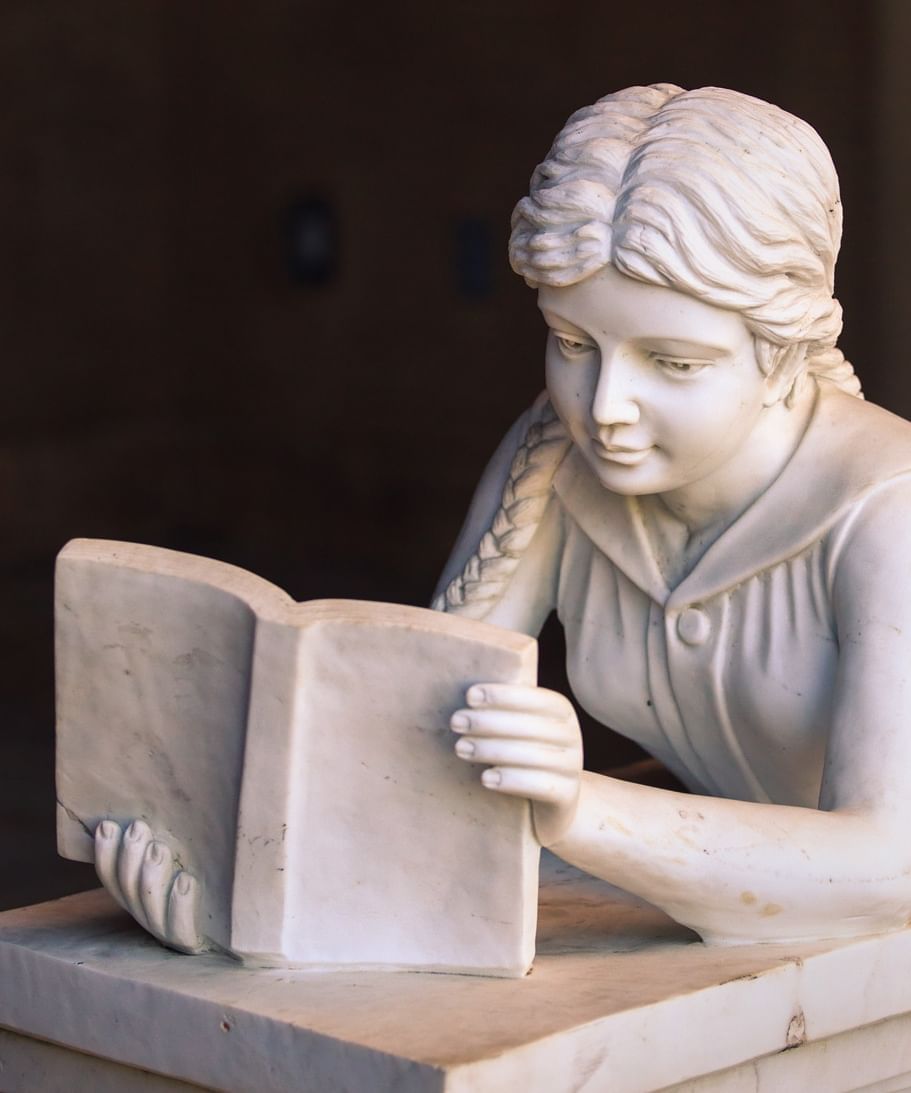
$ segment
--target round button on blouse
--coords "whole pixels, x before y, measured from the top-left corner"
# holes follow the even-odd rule
[[[707,613],[702,609],[695,607],[688,607],[682,611],[677,620],[677,633],[681,640],[688,645],[697,646],[704,644],[709,638],[711,634],[711,622]]]

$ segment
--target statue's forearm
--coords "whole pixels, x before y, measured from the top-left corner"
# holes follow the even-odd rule
[[[585,773],[578,811],[570,829],[551,849],[562,858],[649,901],[711,941],[723,943],[851,935],[888,930],[904,924],[911,910],[911,857],[902,838],[885,823],[870,816],[702,797],[661,790]]]

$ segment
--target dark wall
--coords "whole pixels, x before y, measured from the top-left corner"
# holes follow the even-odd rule
[[[703,0],[701,5],[509,2],[342,4],[261,0],[256,4],[91,0],[7,0],[0,10],[0,345],[5,397],[0,403],[0,495],[7,531],[0,541],[2,676],[0,680],[0,889],[30,899],[84,880],[83,872],[53,873],[51,569],[55,552],[72,536],[113,537],[201,552],[252,568],[304,599],[331,594],[426,603],[486,457],[507,425],[540,388],[542,335],[531,292],[509,270],[504,255],[511,209],[568,113],[604,93],[637,82],[728,85],[770,99],[813,122],[828,142],[840,167],[848,222],[839,290],[848,315],[844,345],[876,395],[877,334],[869,305],[878,277],[867,221],[877,183],[869,170],[876,28],[866,3]],[[319,287],[289,277],[283,239],[287,210],[314,195],[330,203],[338,222],[336,274]],[[595,766],[630,759],[636,751],[591,737],[588,750]]]

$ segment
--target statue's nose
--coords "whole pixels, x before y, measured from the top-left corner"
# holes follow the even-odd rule
[[[636,393],[636,383],[633,369],[629,360],[620,350],[608,357],[603,355],[591,408],[592,416],[597,425],[607,427],[622,424],[635,424],[639,421],[640,413]]]

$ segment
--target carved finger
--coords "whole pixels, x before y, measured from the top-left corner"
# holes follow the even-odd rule
[[[494,767],[484,771],[481,776],[482,785],[491,790],[506,795],[524,797],[534,801],[563,806],[570,806],[577,799],[579,790],[579,779],[577,775],[528,768],[508,767]]]
[[[533,686],[491,683],[476,684],[469,688],[466,694],[466,704],[472,708],[497,708],[524,712],[561,719],[574,720],[575,714],[572,705],[567,698],[557,692]]]
[[[450,720],[451,731],[462,734],[495,737],[506,739],[521,739],[563,746],[572,746],[581,738],[575,718],[571,721],[545,716],[499,709],[463,709],[455,712]]]
[[[147,824],[141,821],[133,821],[124,833],[121,844],[118,863],[118,879],[126,907],[141,925],[147,926],[140,891],[140,876],[146,849],[151,839],[151,832]]]
[[[171,888],[167,913],[167,930],[168,944],[175,949],[189,953],[197,953],[203,951],[206,947],[205,941],[197,929],[197,915],[199,899],[199,887],[197,881],[188,873],[181,871],[177,875]]]
[[[568,772],[578,771],[581,766],[581,756],[578,750],[523,740],[508,740],[493,738],[463,736],[456,742],[455,749],[457,755],[468,762],[493,766],[521,767],[543,771]]]
[[[118,876],[118,858],[123,836],[122,830],[119,824],[112,820],[106,819],[96,826],[94,838],[95,846],[95,867],[99,880],[110,895],[127,911],[131,910],[122,893]]]
[[[142,861],[139,880],[139,894],[148,929],[160,940],[166,940],[167,923],[166,918],[169,894],[173,878],[173,859],[170,849],[160,842],[151,841],[147,845]]]

